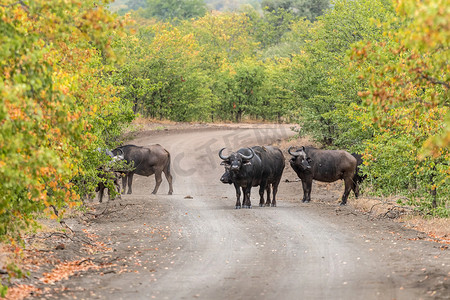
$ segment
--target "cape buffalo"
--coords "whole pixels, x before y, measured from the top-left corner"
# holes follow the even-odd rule
[[[345,188],[340,205],[345,205],[350,192],[352,189],[357,195],[357,184],[352,180],[356,171],[357,160],[349,153],[343,150],[322,150],[311,147],[302,147],[293,153],[291,149],[294,147],[289,147],[288,152],[292,157],[290,160],[290,164],[301,180],[304,194],[302,202],[310,202],[311,199],[310,194],[311,194],[312,182],[314,180],[325,182],[333,182],[343,178],[345,184]]]
[[[123,150],[124,160],[132,166],[134,170],[122,172],[126,175],[122,179],[123,190],[122,193],[125,193],[127,183],[128,181],[128,194],[132,194],[132,182],[134,174],[145,176],[155,175],[156,184],[152,194],[156,194],[162,181],[162,173],[163,171],[169,184],[169,196],[173,193],[172,181],[172,176],[170,172],[170,153],[159,144],[155,144],[147,147],[143,147],[132,145],[124,145],[113,150],[114,155],[115,154]]]
[[[244,208],[251,208],[250,193],[251,187],[260,185],[259,193],[260,195],[260,206],[276,206],[276,196],[279,184],[285,164],[284,156],[278,148],[269,146],[265,147],[255,146],[251,148],[242,148],[234,152],[227,156],[222,155],[224,148],[219,151],[219,157],[224,161],[221,163],[225,165],[225,172],[220,179],[224,183],[234,184],[236,191],[236,209],[241,208],[240,198],[241,194],[241,187],[244,194],[243,203]],[[267,190],[267,199],[264,204],[264,190]],[[273,194],[271,202],[270,195],[271,185]]]
[[[103,174],[99,174],[99,177],[108,181],[112,181],[112,186],[117,194],[118,194],[120,199],[120,187],[119,183],[118,178],[119,177],[116,172],[110,171],[108,172],[104,172]],[[112,193],[110,187],[103,181],[99,181],[99,182],[95,190],[98,194],[99,202],[101,203],[103,199],[104,191],[106,189],[108,189],[108,197],[110,201]]]

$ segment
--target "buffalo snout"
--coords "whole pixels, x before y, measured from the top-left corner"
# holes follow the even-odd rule
[[[309,164],[307,160],[303,160],[302,163],[303,168],[306,169],[311,169],[311,165]]]
[[[235,172],[239,171],[240,167],[239,169],[239,165],[232,165],[230,169],[231,171]]]
[[[228,184],[226,183],[230,184],[232,183],[230,175],[227,171],[226,173],[225,173],[221,176],[220,181],[225,184]]]

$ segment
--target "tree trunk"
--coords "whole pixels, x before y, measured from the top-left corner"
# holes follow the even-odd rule
[[[431,191],[432,199],[432,207],[435,208],[437,207],[437,189],[436,189],[434,177],[435,177],[434,172],[430,177],[432,187],[430,193]],[[435,165],[432,169],[433,171],[437,170],[436,169]]]
[[[239,108],[236,114],[236,123],[240,123],[242,119],[242,110],[240,109]]]

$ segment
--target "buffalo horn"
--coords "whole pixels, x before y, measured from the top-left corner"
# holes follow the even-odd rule
[[[230,156],[223,156],[222,153],[225,148],[222,148],[219,152],[219,157],[223,160],[228,160]]]
[[[289,154],[296,157],[300,155],[298,152],[300,151],[298,150],[295,152],[291,152],[291,150],[293,147],[292,145],[290,148],[289,146],[288,152]]]
[[[123,160],[124,158],[124,151],[120,148],[117,149],[119,152],[117,156],[119,157],[119,159]]]
[[[253,158],[254,156],[254,152],[252,148],[247,148],[251,151],[251,155],[247,156],[241,153],[240,154],[242,158],[242,159],[247,160],[249,160]]]

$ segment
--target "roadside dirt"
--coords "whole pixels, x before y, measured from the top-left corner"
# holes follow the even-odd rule
[[[168,186],[165,178],[156,196],[150,194],[154,185],[154,178],[135,176],[132,195],[123,195],[121,199],[99,204],[96,199],[88,205],[88,212],[79,212],[64,220],[70,229],[60,230],[61,226],[48,221],[46,230],[28,238],[25,264],[31,271],[27,278],[14,281],[8,299],[19,299],[27,294],[29,299],[450,299],[450,259],[448,244],[435,242],[428,235],[412,229],[379,214],[367,214],[358,203],[359,199],[349,198],[349,205],[342,207],[338,205],[343,189],[343,183],[313,183],[312,203],[301,203],[301,184],[287,162],[279,190],[277,208],[258,207],[257,190],[252,190],[253,209],[234,210],[235,194],[233,186],[221,184],[219,179],[223,171],[217,154],[220,147],[235,150],[243,146],[277,144],[285,151],[286,161],[290,158],[286,151],[288,145],[306,145],[306,140],[286,140],[294,135],[289,126],[248,124],[236,126],[232,124],[223,126],[161,124],[157,127],[139,128],[141,132],[129,134],[134,145],[161,144],[171,153],[175,195],[167,196]]]

